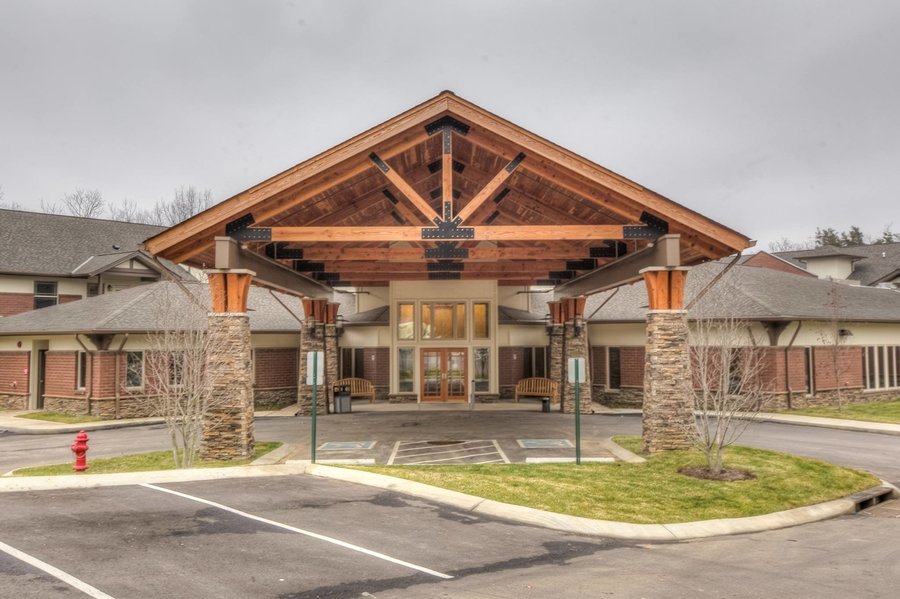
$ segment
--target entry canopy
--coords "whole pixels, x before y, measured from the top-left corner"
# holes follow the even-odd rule
[[[310,297],[329,296],[333,286],[384,286],[390,281],[492,279],[503,285],[552,285],[561,297],[592,293],[640,279],[641,268],[686,266],[740,252],[753,244],[747,237],[509,122],[447,91],[345,142],[248,189],[145,241],[145,248],[157,256],[203,268],[252,270],[255,284]]]

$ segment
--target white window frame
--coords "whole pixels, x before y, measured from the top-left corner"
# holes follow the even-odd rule
[[[145,352],[141,350],[130,350],[125,352],[125,388],[128,390],[140,390],[144,388],[145,382],[145,373],[146,363],[145,365],[146,357]],[[129,367],[128,358],[129,354],[140,354],[141,358],[140,373],[140,384],[136,386],[129,385]]]

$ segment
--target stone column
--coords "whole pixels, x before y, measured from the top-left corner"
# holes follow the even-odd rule
[[[202,459],[237,460],[252,457],[254,449],[253,382],[252,375],[250,325],[246,311],[248,291],[252,273],[245,271],[209,271],[209,277],[213,311],[208,316],[209,351],[206,365],[211,394],[209,407],[204,415],[200,454]]]
[[[692,447],[695,436],[695,425],[688,336],[687,315],[683,307],[683,292],[687,268],[653,268],[642,271],[647,285],[650,309],[647,316],[647,338],[644,381],[643,416],[643,440],[644,450],[650,453]]]
[[[564,323],[564,353],[562,395],[562,412],[567,413],[575,413],[575,385],[568,382],[568,358],[585,358],[585,382],[580,385],[580,409],[582,413],[592,413],[592,401],[588,349],[588,336],[586,324],[582,316],[576,314],[571,322]]]
[[[548,378],[557,382],[559,389],[563,389],[563,380],[565,376],[564,367],[564,324],[555,324],[551,322],[547,327],[547,333],[549,337],[549,367]]]
[[[324,352],[325,363],[322,367],[324,371],[324,380],[318,381],[317,396],[317,414],[328,414],[328,404],[333,398],[333,383],[337,380],[338,366],[337,312],[339,305],[323,299],[303,299],[305,319],[301,329],[301,344],[298,389],[298,413],[304,415],[312,415],[312,386],[306,384],[307,374],[307,353],[313,351]]]
[[[314,351],[325,351],[325,326],[315,320],[308,318],[302,326],[301,334],[300,362],[298,388],[298,414],[305,415],[312,415],[312,386],[306,384],[307,378],[307,353]],[[327,404],[326,381],[318,381],[317,398],[317,414],[327,414],[326,406]]]

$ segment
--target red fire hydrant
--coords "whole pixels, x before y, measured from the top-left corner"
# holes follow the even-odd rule
[[[86,454],[89,449],[87,443],[89,439],[86,433],[82,430],[76,435],[75,440],[70,449],[75,453],[75,462],[73,468],[76,472],[82,472],[88,469]]]

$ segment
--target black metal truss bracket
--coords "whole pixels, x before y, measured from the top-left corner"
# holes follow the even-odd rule
[[[592,270],[596,268],[597,264],[596,259],[592,258],[585,258],[587,259],[574,260],[566,261],[566,270],[572,271],[579,270]]]
[[[427,166],[430,174],[434,174],[441,171],[443,166],[441,160],[430,162]],[[465,165],[457,160],[453,160],[453,171],[457,173],[461,173],[465,170]]]
[[[422,240],[457,240],[474,239],[475,235],[475,228],[458,227],[454,225],[452,226],[440,226],[432,228],[422,228]],[[458,224],[458,217],[452,222]]]
[[[426,269],[428,272],[451,271],[463,271],[466,265],[462,262],[447,260],[438,260],[440,261],[426,263]]]
[[[577,273],[571,270],[567,270],[563,271],[551,271],[548,273],[550,278],[558,280],[567,280],[571,279],[575,277]]]
[[[316,280],[324,282],[329,282],[340,281],[340,274],[332,272],[316,272],[312,274]]]
[[[508,172],[513,172],[526,157],[525,153],[520,153],[504,168]]]
[[[428,280],[457,280],[461,279],[461,272],[451,272],[443,271],[441,272],[428,272]]]
[[[293,265],[294,270],[301,272],[325,272],[325,266],[324,262],[315,262],[303,260],[294,260]]]
[[[648,239],[652,240],[657,238],[661,235],[657,229],[647,226],[623,226],[623,239]]]
[[[659,235],[663,235],[669,233],[669,225],[667,221],[663,219],[644,211],[638,219],[649,227],[659,232]]]
[[[272,227],[255,227],[253,228],[245,228],[235,231],[230,234],[231,237],[239,241],[271,241],[272,235]]]
[[[301,249],[288,248],[288,242],[276,242],[265,245],[265,252],[268,257],[274,259],[284,259],[299,260],[303,259],[303,250]]]
[[[466,136],[470,128],[468,125],[448,115],[446,115],[424,126],[428,135],[432,135],[447,128]]]
[[[442,242],[438,242],[436,248],[426,248],[424,252],[424,258],[429,259],[465,259],[469,257],[469,250],[465,248],[456,248],[454,243]]]
[[[624,256],[627,252],[627,244],[620,241],[605,241],[605,247],[590,247],[590,258],[614,258]]]
[[[225,231],[227,236],[233,236],[233,234],[246,228],[255,223],[255,220],[251,212],[226,224]]]

